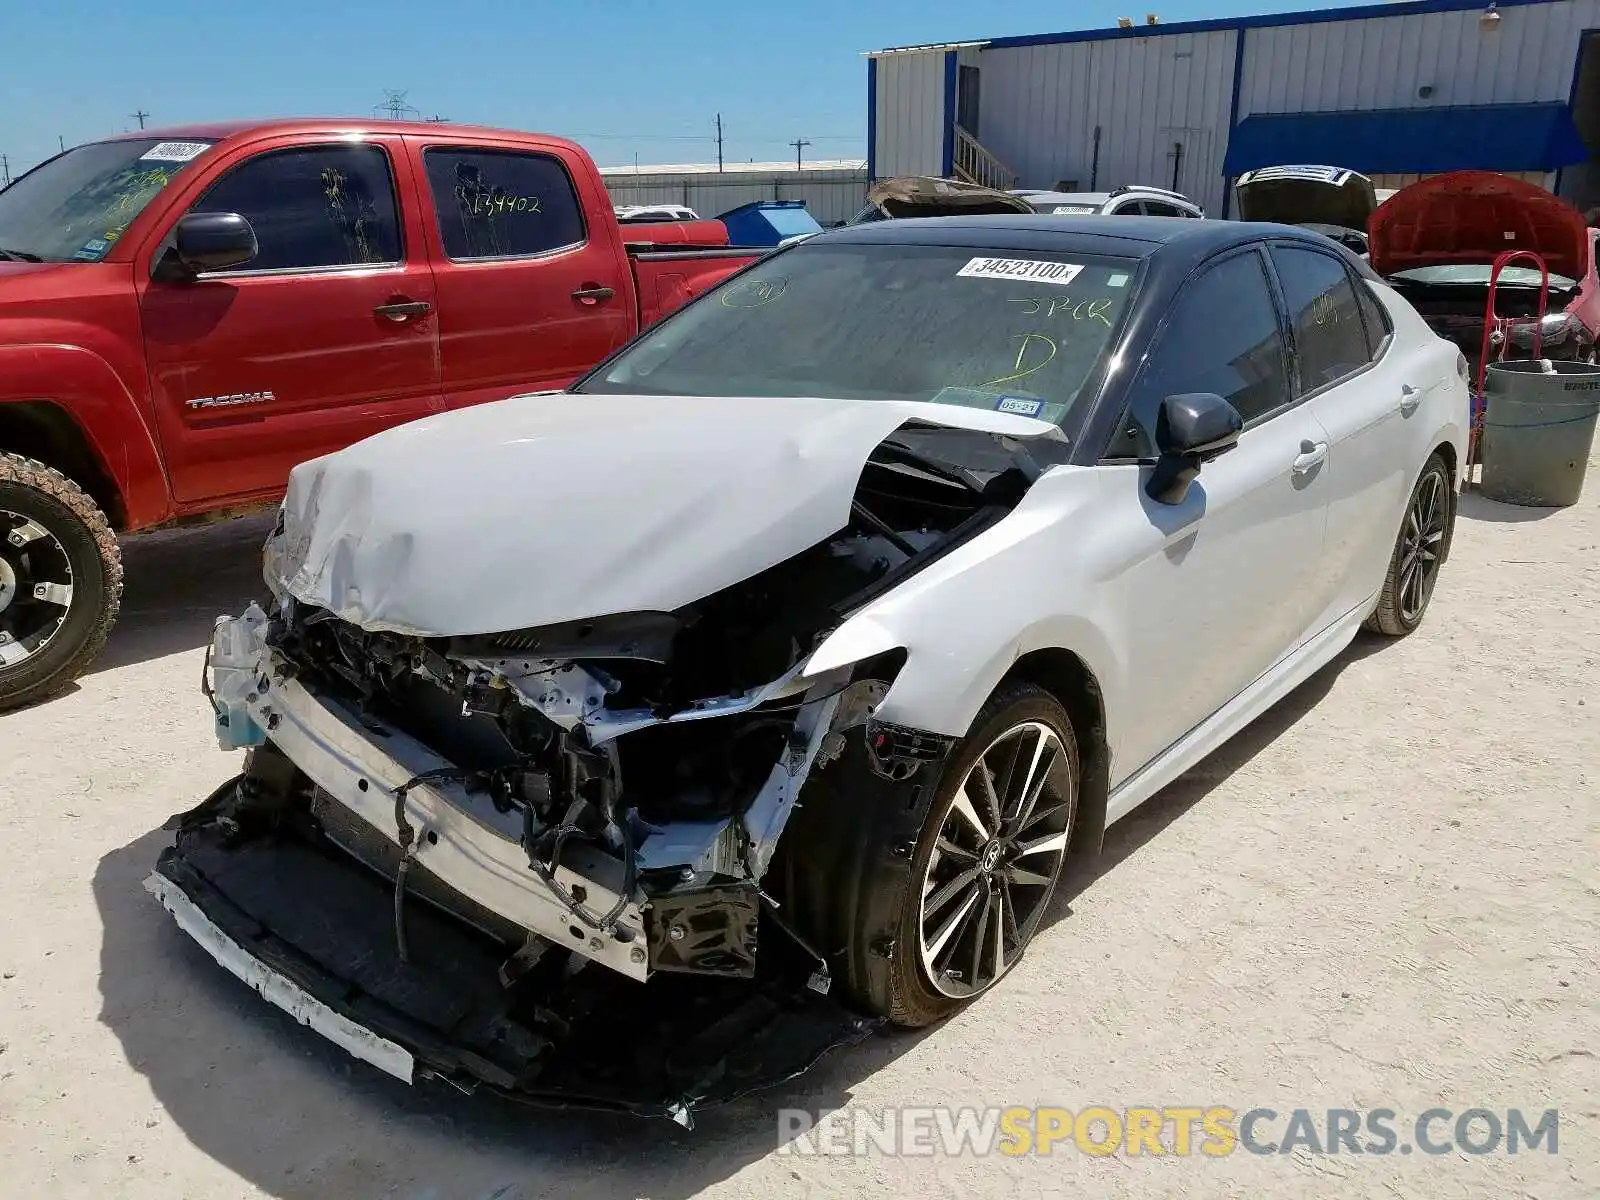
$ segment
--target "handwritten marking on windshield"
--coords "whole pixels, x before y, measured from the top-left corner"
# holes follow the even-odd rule
[[[1010,374],[976,385],[978,389],[989,388],[1027,378],[1047,366],[1058,354],[1058,346],[1055,340],[1042,334],[1028,333],[1009,339],[1021,342]],[[1037,362],[1027,365],[1031,358],[1038,358]]]
[[[770,280],[752,280],[736,283],[722,292],[721,301],[724,306],[732,308],[754,308],[763,306],[779,298],[786,291],[789,281],[786,276]]]
[[[1006,302],[1028,306],[1022,310],[1022,315],[1040,315],[1050,318],[1059,312],[1068,313],[1074,321],[1096,320],[1107,326],[1111,326],[1107,311],[1115,301],[1110,298],[1087,300],[1075,300],[1070,297],[1047,298],[1039,297],[1009,297]]]

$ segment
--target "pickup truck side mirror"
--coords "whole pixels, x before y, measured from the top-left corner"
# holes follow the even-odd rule
[[[247,219],[239,213],[187,213],[180,219],[175,229],[172,244],[159,261],[154,276],[167,282],[187,282],[202,272],[222,270],[243,265],[255,258],[258,252],[257,238]]]
[[[1243,419],[1234,406],[1221,396],[1213,393],[1188,393],[1169,396],[1164,399],[1158,412],[1155,436],[1159,456],[1146,486],[1147,495],[1158,503],[1180,505],[1203,464],[1234,448],[1242,431]]]

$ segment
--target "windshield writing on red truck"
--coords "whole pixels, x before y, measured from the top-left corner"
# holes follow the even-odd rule
[[[51,262],[92,262],[103,258],[127,228],[162,190],[169,186],[208,146],[195,142],[196,151],[185,161],[151,160],[146,156],[163,145],[155,139],[123,139],[77,146],[21,177],[0,195],[0,245]]]

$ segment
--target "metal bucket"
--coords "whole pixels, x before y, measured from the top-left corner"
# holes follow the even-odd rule
[[[1600,365],[1545,359],[1490,364],[1485,385],[1486,407],[1483,425],[1481,492],[1487,498],[1523,506],[1560,507],[1574,505],[1580,497],[1600,409]]]

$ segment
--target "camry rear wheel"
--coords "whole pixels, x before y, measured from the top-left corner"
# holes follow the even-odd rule
[[[1413,489],[1391,557],[1378,605],[1365,624],[1368,629],[1392,637],[1405,636],[1419,626],[1430,601],[1454,525],[1455,499],[1447,466],[1440,454],[1431,455]]]
[[[0,712],[42,699],[63,688],[86,668],[103,646],[119,610],[122,574],[118,545],[108,521],[90,497],[66,477],[36,461],[0,453]]]

